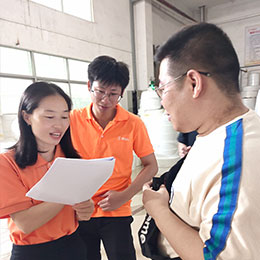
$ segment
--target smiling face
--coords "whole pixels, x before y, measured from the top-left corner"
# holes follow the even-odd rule
[[[32,131],[35,137],[37,143],[38,151],[44,151],[42,152],[50,151],[54,151],[55,147],[60,141],[69,126],[69,113],[68,106],[66,102],[62,96],[58,95],[54,95],[43,98],[36,109],[34,110],[32,114],[28,114],[23,110],[23,117],[27,124],[31,126]]]

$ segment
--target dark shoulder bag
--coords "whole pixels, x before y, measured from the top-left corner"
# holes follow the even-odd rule
[[[158,248],[158,237],[160,232],[155,223],[154,219],[150,215],[146,214],[144,221],[140,228],[138,232],[138,236],[141,249],[143,255],[151,259],[156,260],[171,260],[169,259],[182,260],[179,257],[175,258],[170,258],[162,256]],[[171,191],[171,187],[174,180],[186,157],[184,157],[177,162],[168,172],[166,172],[159,177],[154,177],[153,179],[152,186],[153,190],[158,190],[163,183],[170,195]]]

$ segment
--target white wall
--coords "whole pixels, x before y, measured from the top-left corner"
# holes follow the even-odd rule
[[[215,7],[209,8],[207,11],[207,21],[217,24],[219,26],[227,33],[231,40],[237,53],[241,67],[245,67],[245,60],[246,40],[245,35],[246,27],[253,26],[257,25],[260,26],[260,2],[257,0],[237,0],[227,4],[223,4]],[[253,70],[260,71],[260,66],[255,67],[247,68],[248,72],[246,73],[242,73],[240,78],[241,82],[241,88],[245,87],[248,84],[249,72]]]
[[[19,40],[19,47],[31,50],[55,54],[85,60],[91,60],[100,53],[114,55],[130,63],[131,50],[130,35],[129,5],[127,0],[116,0],[110,1],[94,0],[94,23],[63,13],[27,0],[0,0],[0,24],[1,30],[0,39],[0,43],[9,46],[17,47],[15,43]],[[117,12],[114,10],[121,10]]]
[[[192,21],[177,14],[171,10],[161,5],[154,2],[153,3],[152,23],[153,29],[153,43],[155,47],[157,47],[167,41],[169,37],[178,31],[184,26],[189,24],[193,22]],[[183,9],[184,12],[194,19],[194,18],[191,13],[186,10],[188,9]],[[157,77],[158,71],[159,68],[157,67],[155,73]],[[176,6],[176,7],[180,9],[180,6]]]
[[[154,73],[153,68],[153,30],[152,15],[152,11],[151,0],[142,0],[137,2],[134,6],[135,35],[136,49],[136,57],[137,79],[137,86],[138,90],[146,90],[149,84],[149,80],[153,77]]]
[[[245,66],[245,28],[249,26],[258,25],[260,26],[260,0],[235,0],[228,3],[219,5],[212,7],[206,7],[206,21],[217,24],[219,26],[227,33],[231,40],[238,55],[241,67]],[[180,19],[178,15],[173,14],[169,15],[162,10],[160,10],[156,7],[153,7],[153,41],[155,45],[159,45],[169,38],[169,36],[178,31],[183,25],[191,23],[191,22],[184,18]],[[200,20],[199,14],[199,10],[200,9],[193,11],[193,15],[186,9],[181,9],[196,20]],[[242,85],[246,85],[247,81],[248,73],[242,73],[243,76],[242,81]],[[248,70],[260,70],[260,66],[258,67],[248,68]],[[177,6],[175,7],[181,8],[181,6]]]
[[[231,39],[238,54],[241,66],[244,66],[245,38],[245,27],[255,25],[260,25],[260,0],[234,0],[226,4],[216,5],[218,6],[206,8],[206,21],[209,22],[214,23],[221,27],[228,35]],[[155,6],[153,9],[153,32],[154,44],[157,45],[162,44],[171,35],[177,31],[183,26],[192,22],[184,18],[180,21],[179,17],[173,18],[166,14],[157,8]],[[200,11],[194,12],[194,16],[193,16],[185,10],[184,10],[187,14],[196,19],[199,20],[198,13]]]
[[[186,24],[185,21],[179,21],[181,20],[173,17],[175,16],[166,13],[156,7],[153,7],[153,42],[155,46],[161,45],[164,42],[173,34],[177,32],[180,28]]]
[[[88,61],[90,61],[98,55],[110,55],[128,64],[131,72],[131,64],[132,60],[131,53],[130,27],[129,4],[129,0],[115,0],[111,1],[107,0],[94,0],[94,17],[95,21],[93,23],[52,9],[27,0],[0,0],[0,26],[1,30],[0,37],[0,44],[5,46],[16,47],[23,49],[46,53],[56,55]],[[122,105],[126,107],[127,98],[122,99]],[[132,89],[131,81],[128,90]]]
[[[89,22],[79,18],[66,14],[60,12],[27,0],[0,0],[0,27],[1,29],[0,40],[1,45],[13,47],[83,60],[90,61],[96,56],[104,54],[110,55],[127,63],[131,72],[131,80],[127,90],[133,90],[132,77],[132,57],[130,23],[129,0],[94,0],[94,22]],[[184,25],[192,22],[175,14],[171,10],[166,11],[158,8],[153,0],[140,0],[135,3],[135,16],[138,18],[135,29],[137,41],[137,68],[138,88],[144,90],[153,71],[152,60],[153,62],[152,44],[157,45],[161,44]],[[222,27],[229,35],[237,51],[241,65],[244,66],[244,58],[245,42],[244,35],[246,26],[260,24],[259,14],[260,10],[259,0],[235,0],[215,7],[208,8],[206,17],[207,21],[215,23]],[[177,1],[177,7],[190,16],[195,16],[198,21],[198,10],[191,12]],[[123,98],[122,103],[124,107],[128,106],[127,98]]]
[[[260,2],[253,0],[237,0],[232,2],[218,6],[214,7],[208,9],[207,14],[207,21],[214,23],[218,25],[228,34],[230,38],[233,43],[238,55],[241,66],[244,66],[245,50],[245,27],[253,25],[260,25]]]

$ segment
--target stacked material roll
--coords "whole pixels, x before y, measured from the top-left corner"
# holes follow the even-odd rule
[[[260,116],[260,90],[259,90],[257,95],[255,109],[256,113]]]
[[[249,108],[254,110],[255,108],[256,103],[256,99],[258,92],[260,88],[260,86],[248,86],[244,87],[241,93],[242,100],[244,104],[245,105]]]
[[[147,91],[143,91],[141,95],[140,106],[138,113],[145,124],[152,144],[154,148],[159,167],[170,167],[178,160],[177,137],[177,132],[173,128],[171,123],[168,119],[168,116],[166,115],[164,110],[161,106],[161,101],[156,92],[149,88]]]
[[[248,85],[251,86],[259,86],[260,84],[260,73],[256,71],[251,71],[249,74],[248,81]]]
[[[242,98],[243,103],[249,108],[254,110],[255,108],[256,103],[256,99],[258,92],[260,88],[260,73],[255,71],[251,71],[249,74],[248,81],[248,85],[242,88],[241,96]]]
[[[155,91],[150,88],[149,87],[147,91],[143,91],[141,95],[140,103],[139,114],[146,113],[144,112],[149,111],[160,110],[161,108],[161,101],[159,97],[158,96]]]

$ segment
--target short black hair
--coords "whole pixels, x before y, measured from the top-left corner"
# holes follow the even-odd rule
[[[68,106],[68,110],[70,111],[72,107],[72,102],[70,98],[61,88],[56,85],[52,83],[44,82],[36,82],[27,87],[23,93],[20,102],[18,110],[18,120],[20,132],[20,137],[16,144],[9,149],[15,149],[15,160],[17,164],[20,168],[25,168],[26,166],[33,165],[36,163],[38,155],[38,150],[36,140],[31,128],[25,121],[23,117],[23,110],[28,114],[32,114],[34,110],[38,107],[42,99],[49,96],[54,96],[58,95],[64,98]],[[73,158],[81,158],[77,152],[73,147],[70,132],[70,126],[63,136],[60,142],[60,146],[66,157]]]
[[[106,86],[107,85],[119,85],[122,89],[122,90],[121,94],[127,86],[129,82],[129,70],[127,65],[123,62],[117,61],[113,58],[109,56],[98,56],[89,64],[88,69],[88,78],[92,87],[93,81],[98,81]]]
[[[162,46],[158,48],[154,59],[159,62],[168,57],[170,64],[170,69],[169,73],[174,77],[184,73],[190,69],[192,69],[209,72],[217,84],[218,87],[228,95],[232,95],[239,92],[239,76],[240,68],[237,55],[231,41],[225,32],[214,24],[206,23],[199,23],[191,25],[185,27],[168,39]]]

